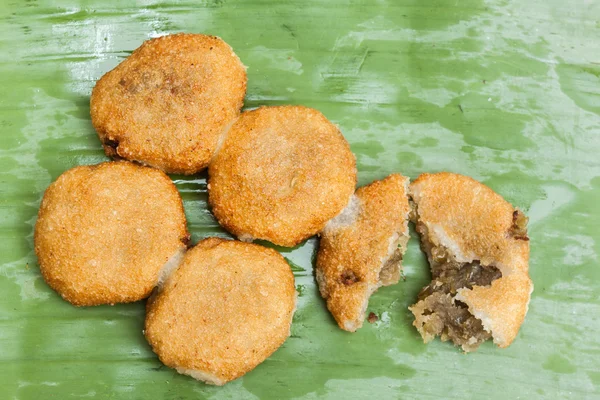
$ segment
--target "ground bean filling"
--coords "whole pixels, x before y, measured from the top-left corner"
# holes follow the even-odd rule
[[[402,266],[403,257],[401,248],[397,248],[388,259],[384,262],[381,270],[380,270],[378,278],[382,286],[388,286],[397,283],[400,277],[400,273]],[[349,286],[361,281],[361,278],[355,274],[352,270],[344,270],[340,276],[340,282],[345,285]]]
[[[397,248],[394,252],[384,264],[379,274],[379,279],[384,287],[396,283],[399,279],[402,261],[403,257],[401,249]]]
[[[417,230],[422,238],[421,247],[427,253],[430,263],[432,274],[432,282],[420,291],[417,304],[413,308],[420,331],[424,337],[440,336],[442,341],[452,340],[455,344],[462,347],[464,351],[473,351],[482,343],[491,337],[491,333],[485,330],[480,320],[472,315],[465,304],[455,299],[458,289],[465,288],[471,289],[475,286],[489,286],[495,280],[502,276],[501,272],[493,266],[484,266],[477,260],[467,263],[457,262],[451,254],[442,246],[435,246],[427,240],[428,236],[426,227],[422,223],[417,223]]]

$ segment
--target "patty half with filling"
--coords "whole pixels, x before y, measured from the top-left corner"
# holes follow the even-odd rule
[[[469,177],[451,173],[443,172],[434,174],[423,174],[410,185],[410,194],[413,204],[412,218],[421,239],[421,247],[427,255],[431,268],[432,282],[419,292],[417,303],[409,308],[415,316],[414,324],[426,343],[438,336],[444,341],[451,340],[466,352],[476,350],[486,339],[491,339],[500,347],[507,347],[514,340],[525,317],[533,286],[528,274],[529,248],[529,239],[527,235],[527,217],[488,187]]]
[[[403,255],[406,250],[409,237],[408,224],[408,215],[410,211],[408,200],[408,179],[398,174],[393,174],[384,179],[358,189],[346,209],[338,216],[328,223],[322,233],[316,264],[316,277],[322,297],[326,299],[328,308],[342,330],[353,332],[362,326],[370,297],[379,287],[393,285],[399,281]]]

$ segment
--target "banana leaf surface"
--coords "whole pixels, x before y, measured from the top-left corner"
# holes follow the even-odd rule
[[[600,261],[600,3],[592,0],[485,1],[481,0],[302,0],[271,2],[263,0],[135,1],[9,0],[0,3],[0,399],[124,398],[129,399],[217,399],[414,398],[565,399],[600,398]],[[530,216],[531,257],[530,272],[535,285],[528,316],[515,342],[505,350],[486,342],[477,352],[466,355],[450,344],[437,340],[425,345],[412,325],[413,318],[407,308],[431,276],[414,232],[404,263],[405,282],[378,290],[368,308],[380,318],[352,335],[338,329],[318,293],[312,272],[317,239],[313,238],[293,249],[278,248],[294,270],[299,300],[291,335],[282,347],[255,370],[223,387],[207,386],[162,365],[143,338],[144,303],[86,308],[71,307],[43,282],[33,249],[33,229],[43,190],[62,173],[73,166],[106,160],[89,117],[89,97],[95,81],[119,63],[147,38],[181,31],[214,34],[229,42],[248,68],[247,109],[261,105],[302,104],[319,109],[342,130],[356,156],[360,186],[398,171],[414,179],[422,172],[451,171],[472,176],[494,189]],[[207,209],[206,173],[191,177],[171,176],[182,194],[193,242],[212,235],[227,237]]]

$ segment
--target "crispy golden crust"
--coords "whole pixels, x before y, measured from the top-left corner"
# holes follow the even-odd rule
[[[411,195],[417,205],[420,221],[425,222],[435,245],[440,240],[445,240],[459,262],[467,262],[475,259],[480,260],[483,265],[495,264],[503,272],[517,270],[528,273],[529,242],[525,240],[516,240],[508,234],[513,223],[513,206],[488,187],[469,177],[451,173],[443,172],[435,174],[422,174],[410,185]]]
[[[137,301],[148,296],[157,282],[160,269],[171,256],[185,248],[189,239],[182,202],[177,190],[169,178],[160,171],[126,162],[110,162],[91,166],[80,166],[63,173],[46,191],[41,204],[35,230],[35,251],[38,257],[42,274],[47,283],[68,301],[77,306],[85,306]]]
[[[338,214],[346,205],[356,186],[356,171],[355,158],[341,132],[318,111],[301,106],[282,106],[278,107],[264,107],[244,113],[231,128],[223,145],[209,168],[209,200],[214,213],[221,225],[242,239],[264,239],[283,246],[293,246],[322,230],[326,222]]]
[[[475,286],[472,290],[460,289],[456,298],[469,306],[469,311],[482,321],[485,329],[491,331],[495,343],[501,347],[506,347],[514,340],[525,317],[533,286],[528,274],[529,246],[528,238],[516,237],[510,234],[514,219],[515,208],[487,186],[469,177],[443,172],[435,174],[423,174],[410,185],[411,196],[417,207],[419,221],[425,224],[429,235],[428,240],[435,245],[442,244],[460,262],[480,261],[482,265],[493,265],[501,271],[502,277],[492,282],[490,287]]]
[[[161,169],[169,173],[193,174],[206,167],[214,154],[222,133],[239,114],[245,94],[247,79],[244,66],[228,44],[216,37],[198,34],[175,34],[146,41],[124,61],[101,78],[94,87],[91,98],[91,119],[108,156],[138,161]]]
[[[327,301],[328,308],[341,328],[352,332],[362,326],[369,297],[379,286],[397,283],[400,275],[398,266],[382,273],[382,268],[400,245],[401,255],[405,251],[409,235],[407,222],[410,209],[407,196],[408,179],[398,174],[393,174],[384,179],[358,189],[356,193],[356,205],[350,204],[355,210],[346,210],[327,225],[322,234],[318,253],[316,274],[321,294]]]
[[[495,280],[490,287],[475,286],[472,290],[466,289],[459,290],[456,299],[468,305],[470,313],[481,320],[486,330],[491,331],[495,343],[502,348],[509,346],[516,337],[526,315],[533,285],[528,275],[524,273],[516,273]]]
[[[148,305],[145,329],[146,338],[163,363],[181,372],[214,384],[220,385],[244,375],[266,359],[282,344],[289,335],[296,300],[294,278],[290,268],[281,255],[275,251],[258,245],[215,238],[210,238],[201,242],[186,254],[182,263],[166,282],[164,287]]]

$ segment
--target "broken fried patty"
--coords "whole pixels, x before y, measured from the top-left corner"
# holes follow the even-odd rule
[[[41,272],[46,282],[66,300],[77,306],[86,306],[137,301],[148,296],[158,281],[161,268],[172,258],[184,251],[189,240],[181,197],[171,180],[162,171],[122,161],[75,167],[65,172],[46,190],[40,208],[34,234],[35,249],[40,265]]]
[[[481,343],[490,338],[500,347],[506,347],[514,340],[524,319],[533,287],[528,274],[529,244],[526,227],[527,217],[486,186],[466,176],[444,172],[435,174],[423,174],[410,185],[410,195],[414,204],[413,218],[421,240],[421,246],[427,255],[431,267],[432,281],[419,294],[417,303],[409,308],[415,316],[414,323],[426,343],[439,335],[443,341],[450,340],[467,352],[475,350]]]
[[[161,169],[168,173],[193,174],[205,168],[213,157],[221,137],[229,126],[238,116],[245,96],[247,79],[245,68],[230,46],[218,37],[199,34],[175,34],[148,40],[114,69],[106,74],[96,83],[91,96],[91,116],[93,124],[108,156],[136,161]]]
[[[362,326],[369,298],[379,287],[397,283],[400,277],[401,264],[408,240],[408,216],[410,209],[407,196],[408,179],[398,174],[393,174],[384,179],[358,189],[346,209],[338,216],[329,222],[322,233],[316,264],[316,277],[321,294],[327,300],[327,306],[341,329],[353,332]]]

